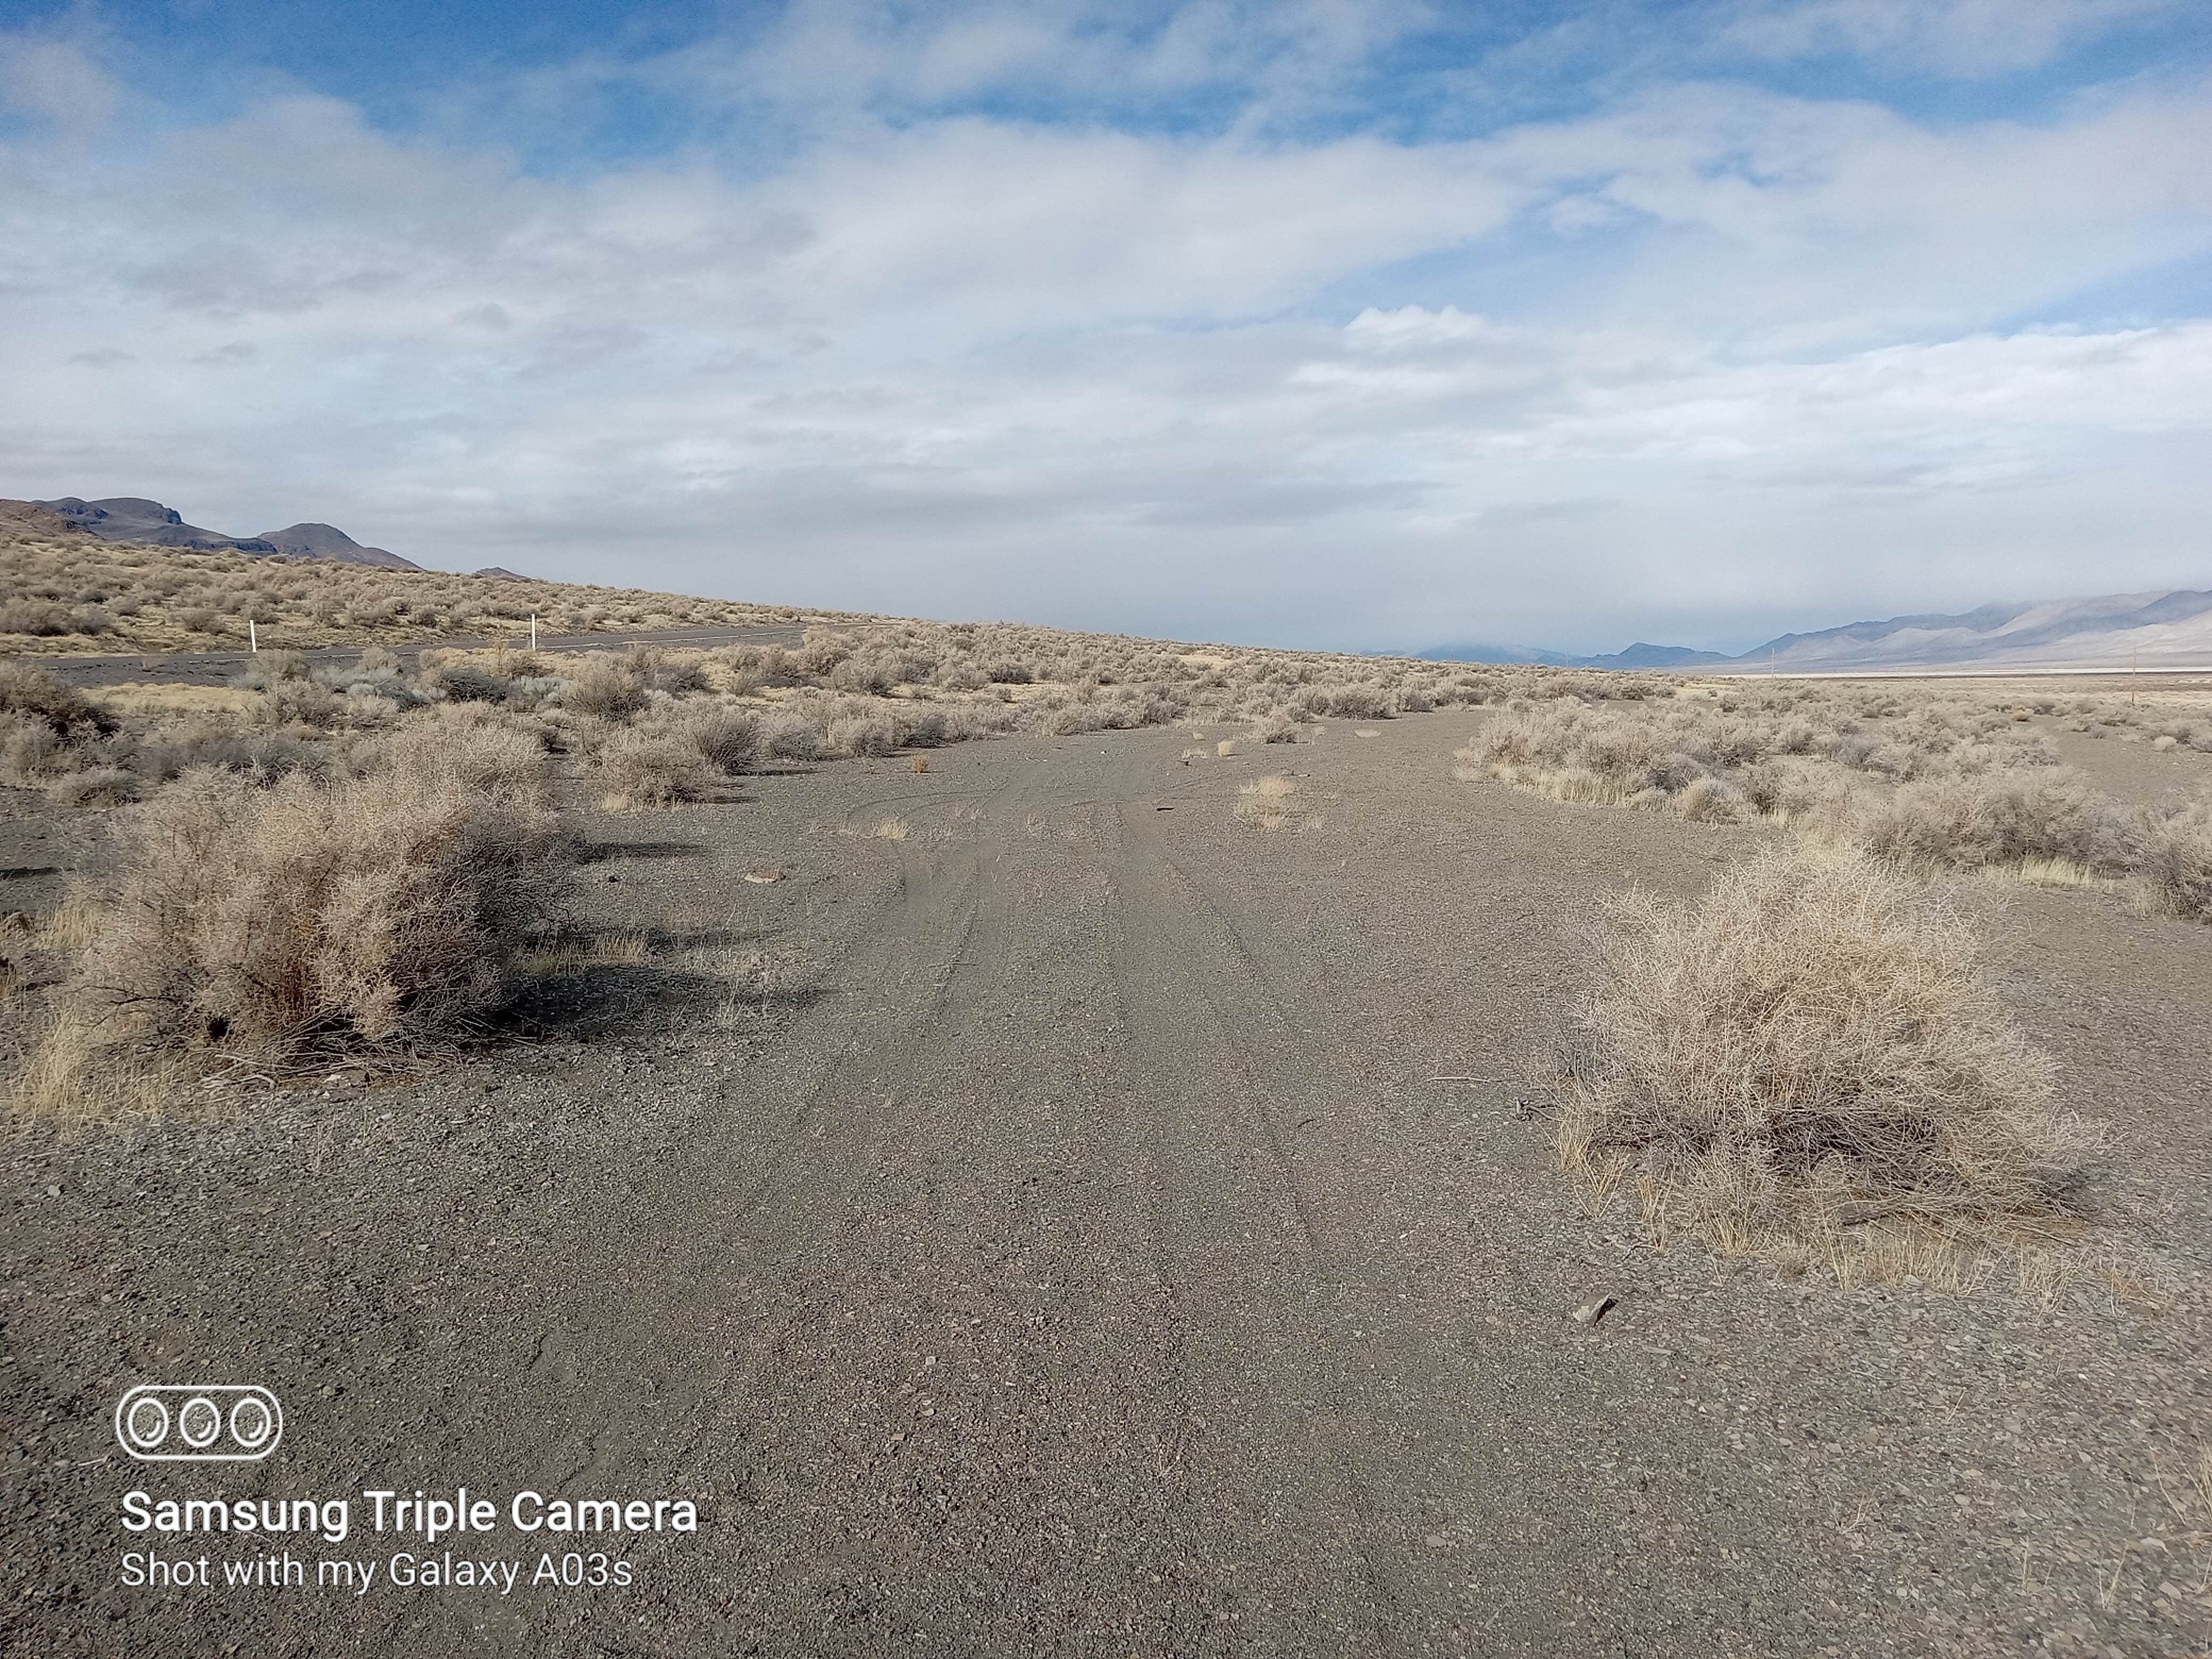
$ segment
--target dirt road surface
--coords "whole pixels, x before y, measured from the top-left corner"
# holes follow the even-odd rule
[[[2212,953],[2203,931],[2134,915],[2118,897],[1986,884],[1963,890],[1993,927],[1992,975],[2063,1065],[2068,1094],[2113,1125],[2094,1201],[2173,1275],[2164,1312],[2080,1297],[1856,1289],[1643,1244],[1626,1207],[1595,1214],[1551,1169],[1541,1077],[1580,994],[1600,898],[1632,881],[1688,893],[1759,835],[1553,802],[1450,775],[1470,717],[1445,714],[1229,757],[1173,731],[974,744],[933,756],[752,779],[728,801],[592,819],[579,888],[597,925],[652,929],[653,959],[552,983],[516,1037],[393,1081],[242,1080],[193,1119],[30,1136],[7,1169],[5,1650],[28,1655],[2197,1655],[2208,1642],[2206,1528],[2174,1481],[2212,1435],[2205,1054],[2212,1051]],[[198,1469],[125,1458],[111,1425],[122,1391],[143,1380],[261,1382],[286,1403],[284,1442],[263,1462]],[[348,1539],[129,1533],[131,1490],[162,1496],[351,1498]],[[523,1490],[572,1498],[693,1500],[696,1533],[521,1534],[507,1506]],[[370,1529],[367,1490],[453,1493],[495,1500],[496,1529],[425,1541]],[[446,1554],[519,1563],[514,1589],[394,1585],[392,1562]],[[1290,770],[1316,817],[1268,834],[1235,819],[1239,783]],[[128,1588],[125,1553],[210,1559],[213,1588]],[[304,1586],[226,1588],[223,1566],[279,1549],[305,1563]],[[622,1563],[628,1587],[530,1583],[565,1552]],[[313,1582],[331,1558],[380,1564],[367,1594]],[[758,952],[745,995],[725,1008],[728,963]],[[1619,1303],[1593,1326],[1569,1311],[1605,1294]]]

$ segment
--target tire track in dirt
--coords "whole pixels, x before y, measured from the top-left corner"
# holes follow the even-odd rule
[[[924,826],[900,845],[904,891],[920,896],[963,891],[962,925],[902,978],[916,998],[911,1016],[854,1039],[884,1070],[866,1079],[896,1103],[877,1115],[880,1133],[840,1192],[820,1194],[776,1244],[752,1251],[761,1275],[810,1265],[830,1308],[788,1307],[749,1330],[714,1425],[699,1437],[702,1481],[752,1492],[762,1510],[746,1522],[776,1564],[765,1603],[688,1586],[695,1611],[736,1635],[764,1626],[819,1630],[812,1651],[1006,1651],[1048,1639],[1072,1650],[1201,1651],[1206,1622],[1185,1580],[1197,1555],[1175,1469],[1176,1431],[1186,1413],[1172,1366],[1128,1362],[1172,1355],[1173,1343],[1132,1231],[1143,1212],[1099,1148],[1109,1114],[1096,1079],[1112,1062],[1103,1000],[1081,945],[1101,899],[1095,848],[1049,779],[1029,778],[992,799],[966,845]],[[915,915],[907,908],[885,917],[884,952],[906,955]],[[742,1473],[711,1454],[750,1439],[776,1450]],[[1100,1580],[1158,1587],[1133,1607],[1096,1595]]]
[[[694,1113],[693,1130],[629,1197],[629,1224],[610,1231],[604,1212],[579,1212],[540,1252],[549,1262],[592,1262],[592,1273],[551,1277],[525,1292],[545,1328],[518,1382],[547,1396],[526,1439],[486,1424],[458,1426],[504,1463],[537,1471],[547,1492],[574,1497],[647,1483],[678,1493],[726,1431],[718,1402],[745,1392],[748,1356],[775,1348],[808,1307],[786,1299],[750,1300],[746,1296],[874,1166],[884,1118],[898,1109],[899,1089],[883,1077],[883,1058],[912,1048],[914,1029],[934,1016],[933,984],[960,962],[974,933],[983,884],[973,849],[954,846],[924,859],[902,856],[897,883],[858,930],[856,946],[841,963],[817,964],[852,1011],[829,1050],[783,1053],[794,1073],[766,1097],[790,1102],[765,1145],[754,1139],[741,1159],[713,1111]],[[516,1606],[495,1609],[469,1651],[560,1650],[566,1637],[544,1626],[543,1610]],[[400,1631],[419,1652],[440,1651],[436,1626],[406,1621]],[[656,1407],[641,1414],[629,1404],[647,1399]]]

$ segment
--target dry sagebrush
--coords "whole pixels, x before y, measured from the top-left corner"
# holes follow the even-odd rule
[[[563,878],[544,787],[544,758],[502,732],[445,728],[395,745],[368,775],[325,782],[294,773],[264,790],[220,771],[196,771],[137,811],[70,998],[111,1032],[160,1046],[232,1048],[282,1061],[327,1051],[398,1048],[448,1038],[501,1000],[513,957],[555,905]]]
[[[2152,907],[2172,915],[2212,923],[2212,801],[2201,800],[2173,805],[2154,815],[2143,834],[2138,870]]]
[[[1578,694],[1540,705],[1519,697],[1476,732],[1457,757],[1462,779],[1494,778],[1565,802],[1671,811],[1692,821],[1721,823],[1765,822],[1862,848],[1917,873],[1984,872],[2061,884],[2106,884],[2132,876],[2155,909],[2204,919],[2208,908],[2191,893],[2201,817],[2179,807],[2148,811],[2116,799],[2058,761],[2051,740],[2025,726],[2027,708],[1977,703],[1971,697],[1864,688],[1842,690],[1731,686],[1666,701],[1599,704]]]
[[[630,589],[431,571],[404,571],[334,561],[105,542],[84,534],[54,534],[0,520],[0,647],[80,651],[215,649],[244,643],[253,622],[264,640],[298,646],[426,641],[455,635],[512,635],[526,631],[533,613],[550,629],[574,633],[737,623],[791,622],[823,614]]]
[[[1633,895],[1619,902],[1603,956],[1604,983],[1583,1019],[1587,1047],[1572,1072],[1559,1141],[1563,1163],[1576,1171],[1635,1174],[1655,1226],[1677,1226],[1733,1251],[1887,1217],[1988,1234],[2048,1225],[2066,1214],[2065,1182],[2092,1136],[2052,1113],[2053,1063],[2021,1035],[1977,971],[1978,940],[1956,912],[1868,856],[1846,848],[1773,849],[1728,873],[1694,904]]]

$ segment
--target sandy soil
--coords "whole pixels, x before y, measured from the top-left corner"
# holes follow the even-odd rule
[[[1452,713],[1224,758],[1176,731],[973,744],[932,756],[750,780],[732,800],[589,823],[599,853],[578,881],[598,923],[653,929],[653,960],[553,983],[506,1041],[397,1081],[239,1085],[191,1119],[27,1136],[6,1166],[4,1647],[37,1655],[905,1654],[2200,1655],[2208,1644],[2208,1516],[2173,1507],[2212,1419],[2206,1054],[2212,1051],[2212,934],[2133,915],[2116,895],[1964,885],[1993,930],[1993,975],[2063,1066],[2068,1095],[2113,1126],[2092,1200],[2110,1231],[2156,1254],[2179,1291],[2166,1311],[1982,1291],[1858,1290],[1642,1245],[1624,1210],[1593,1214],[1551,1168],[1540,1079],[1589,973],[1584,943],[1601,896],[1632,880],[1691,892],[1761,833],[1560,804],[1450,775],[1473,717]],[[290,1413],[269,1460],[209,1471],[129,1462],[110,1429],[122,1390],[147,1378],[264,1382]],[[162,1496],[353,1497],[345,1544],[291,1537],[305,1588],[222,1588],[246,1540],[134,1536],[120,1522],[128,1490]],[[557,1540],[513,1531],[504,1506],[520,1491],[697,1502],[700,1531]],[[443,1553],[521,1561],[515,1590],[316,1588],[314,1560]],[[368,1531],[362,1492],[459,1487],[501,1504],[499,1530],[434,1545]],[[1,902],[45,902],[82,840],[34,813],[0,820]],[[1270,834],[1236,820],[1239,783],[1289,769],[1317,815]],[[581,1547],[628,1565],[628,1589],[529,1585],[538,1553]],[[216,1589],[125,1589],[122,1556],[211,1557]],[[760,951],[759,993],[717,1021],[714,961]],[[1620,1303],[1593,1327],[1567,1315],[1601,1293]]]

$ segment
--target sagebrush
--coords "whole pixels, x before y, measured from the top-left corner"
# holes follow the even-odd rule
[[[1731,1249],[1888,1218],[1987,1232],[2053,1225],[2069,1214],[2069,1186],[2094,1135],[2054,1112],[2054,1063],[2023,1036],[1978,970],[1979,941],[1962,915],[1929,890],[1854,848],[1772,848],[1726,874],[1692,903],[1632,893],[1617,902],[1602,948],[1603,983],[1584,1013],[1559,1133],[1562,1161],[1577,1171],[1625,1170],[1638,1177],[1655,1224],[1680,1226]]]

